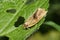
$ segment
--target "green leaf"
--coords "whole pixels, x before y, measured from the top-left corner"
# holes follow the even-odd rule
[[[9,37],[9,40],[24,40],[28,37],[34,32],[39,29],[39,26],[44,22],[45,18],[44,18],[38,23],[30,29],[26,30],[23,28],[23,24],[22,24],[17,27],[14,26],[16,25],[14,25],[20,16],[23,17],[24,17],[25,21],[31,14],[32,16],[32,14],[36,9],[40,7],[41,8],[45,8],[47,10],[49,5],[48,2],[50,0],[34,0],[30,1],[26,0],[0,0],[0,36],[5,36]],[[14,9],[13,10],[13,11],[10,10]],[[8,10],[8,11],[7,12],[7,10]],[[14,10],[15,10],[15,11],[14,12]]]
[[[57,24],[52,21],[45,22],[46,25],[49,25],[55,28],[59,31],[60,31],[60,25]]]

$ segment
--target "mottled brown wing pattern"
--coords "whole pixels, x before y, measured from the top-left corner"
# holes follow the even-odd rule
[[[24,28],[28,28],[31,27],[37,23],[46,15],[47,11],[44,10],[46,9],[38,8],[36,12],[30,17],[27,19],[23,25],[24,25]]]

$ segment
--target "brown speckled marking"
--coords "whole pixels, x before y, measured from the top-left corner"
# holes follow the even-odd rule
[[[46,15],[47,11],[44,10],[46,9],[38,8],[36,12],[30,17],[26,20],[24,24],[24,28],[28,28],[31,27],[37,23]]]

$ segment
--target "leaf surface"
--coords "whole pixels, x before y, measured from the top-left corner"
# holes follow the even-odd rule
[[[4,35],[10,38],[8,39],[11,40],[24,40],[28,37],[34,32],[39,29],[39,26],[44,22],[45,18],[44,18],[38,23],[30,29],[26,30],[24,29],[22,25],[24,24],[22,24],[17,27],[14,26],[16,25],[14,25],[16,21],[17,21],[20,16],[23,17],[24,17],[25,21],[30,15],[32,15],[35,10],[40,7],[41,8],[45,8],[47,10],[49,5],[49,3],[48,5],[49,0],[34,0],[30,1],[26,0],[0,0],[0,36],[4,36]],[[8,12],[6,11],[11,9],[15,9],[16,13],[15,11],[14,13],[10,11],[11,12]]]

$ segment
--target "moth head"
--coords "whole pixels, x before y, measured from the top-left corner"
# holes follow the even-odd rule
[[[25,22],[23,26],[25,27],[23,28],[28,28],[28,24],[29,25],[26,21],[26,24]]]

